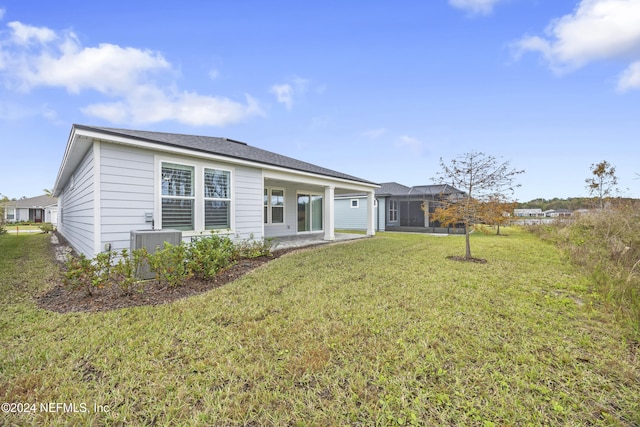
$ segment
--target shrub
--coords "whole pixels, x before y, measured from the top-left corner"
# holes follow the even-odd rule
[[[234,246],[234,259],[249,259],[264,256],[271,256],[275,246],[272,239],[267,238],[256,240],[251,235],[250,239],[236,242]]]
[[[54,226],[50,223],[42,223],[39,227],[42,232],[45,233],[49,233],[54,231],[55,230]]]
[[[234,245],[230,238],[213,233],[210,237],[204,237],[196,239],[190,244],[188,252],[188,267],[193,274],[198,277],[205,280],[213,277],[221,270],[227,267],[233,263]]]
[[[234,243],[229,237],[212,233],[212,235],[194,240],[191,244],[172,245],[165,242],[163,248],[152,254],[143,249],[135,250],[130,253],[125,248],[120,252],[111,251],[98,254],[95,258],[89,259],[84,255],[68,258],[63,281],[64,285],[75,290],[83,290],[90,296],[95,290],[108,286],[118,286],[126,295],[136,289],[142,290],[142,283],[137,274],[142,265],[146,262],[160,285],[171,287],[177,287],[193,276],[206,280],[213,278],[218,272],[228,267],[238,260],[271,255],[274,245],[271,239],[257,240],[251,239]]]
[[[89,259],[83,253],[78,257],[69,257],[66,263],[66,271],[63,278],[63,284],[68,287],[75,290],[84,290],[87,295],[92,295],[94,290],[103,288],[109,281],[109,277],[111,266],[112,252],[106,252],[97,255],[94,259]]]
[[[146,250],[136,250],[129,256],[128,250],[124,249],[120,253],[111,251],[98,254],[95,258],[89,259],[83,254],[77,257],[70,256],[65,264],[66,270],[63,277],[63,285],[74,290],[84,290],[87,295],[92,295],[95,290],[114,285],[119,286],[124,293],[128,293],[141,282],[136,276],[137,270],[146,255]]]
[[[182,242],[178,245],[174,245],[164,242],[164,248],[152,254],[148,254],[147,258],[150,269],[155,273],[156,279],[161,285],[172,287],[176,287],[183,284],[192,274],[188,267],[187,254],[188,256],[188,247]]]
[[[120,257],[115,265],[112,266],[110,280],[119,287],[124,294],[128,294],[137,289],[141,292],[142,288],[140,285],[144,282],[137,277],[137,273],[140,267],[148,255],[147,251],[144,249],[137,249],[132,251],[130,255],[127,249],[123,249],[120,254]]]

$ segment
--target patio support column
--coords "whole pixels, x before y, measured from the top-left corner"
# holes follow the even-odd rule
[[[329,186],[325,187],[324,204],[324,232],[325,230],[324,240],[331,241],[335,241],[335,218],[334,214],[335,198],[335,186]]]
[[[367,236],[371,236],[375,235],[375,195],[373,190],[367,193],[367,204],[368,208],[367,219]]]

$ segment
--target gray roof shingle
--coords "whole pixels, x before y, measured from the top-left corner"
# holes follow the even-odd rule
[[[57,204],[57,198],[47,195],[41,195],[39,196],[4,202],[5,207],[6,206],[18,208],[40,208]]]
[[[423,185],[408,187],[395,182],[391,182],[387,183],[381,183],[381,188],[375,191],[377,195],[391,196],[423,195],[451,194],[456,193],[463,193],[463,192],[447,184]]]
[[[294,170],[370,184],[376,183],[299,160],[251,146],[246,143],[224,138],[159,132],[88,126],[75,124],[74,127],[81,129],[98,131],[107,134],[126,137],[167,146],[177,147],[205,153],[220,155],[232,158],[246,160],[262,164],[276,166]]]

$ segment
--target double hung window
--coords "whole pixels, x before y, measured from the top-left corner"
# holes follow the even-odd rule
[[[389,222],[397,222],[398,220],[398,201],[396,200],[391,199],[390,201],[389,199]]]
[[[194,167],[170,163],[162,163],[162,227],[183,230],[193,230],[195,225],[194,216],[194,206],[195,202],[194,189]]]
[[[264,188],[264,224],[279,224],[284,223],[284,189]]]
[[[231,171],[205,167],[201,165],[188,165],[170,162],[161,162],[161,215],[162,227],[187,231],[219,230],[232,228],[231,209]]]
[[[230,189],[230,175],[229,171],[204,168],[204,200],[205,206],[204,213],[206,230],[217,229],[230,229],[230,204],[231,200]]]

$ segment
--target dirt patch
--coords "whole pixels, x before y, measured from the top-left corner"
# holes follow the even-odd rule
[[[143,285],[142,292],[134,291],[129,294],[124,294],[121,289],[115,286],[98,289],[90,296],[83,290],[76,291],[63,287],[61,278],[49,291],[37,298],[37,303],[41,308],[59,313],[76,312],[98,312],[136,306],[165,304],[183,298],[200,294],[219,287],[238,279],[258,267],[296,249],[274,250],[273,256],[242,260],[219,273],[213,279],[206,281],[191,279],[181,286],[174,288],[161,287],[154,281],[148,281]]]
[[[460,256],[448,256],[447,259],[455,261],[466,262],[480,263],[481,264],[487,263],[487,259],[475,258],[467,258]]]

